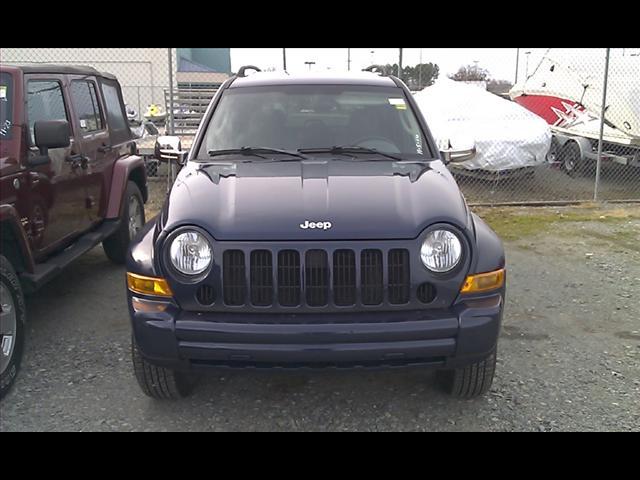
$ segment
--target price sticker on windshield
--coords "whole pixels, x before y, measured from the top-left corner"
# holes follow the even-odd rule
[[[388,100],[390,104],[394,106],[396,109],[401,110],[406,110],[406,104],[404,99],[400,98],[389,98]]]
[[[7,87],[8,86],[0,85],[0,99],[5,100],[6,100],[7,96]]]

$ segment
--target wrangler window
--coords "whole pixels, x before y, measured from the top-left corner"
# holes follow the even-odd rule
[[[122,143],[132,138],[121,98],[119,89],[116,82],[103,79],[101,83],[110,132],[110,135],[114,144]]]
[[[58,120],[69,120],[68,118],[61,84],[57,81],[53,80],[30,80],[27,84],[27,107],[29,131],[31,144],[34,144],[34,124],[39,121]]]
[[[95,84],[93,82],[73,80],[70,89],[73,104],[79,122],[80,132],[87,133],[98,131],[104,129],[102,115],[98,101]]]

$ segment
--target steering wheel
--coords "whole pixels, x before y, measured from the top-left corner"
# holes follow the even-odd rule
[[[362,137],[354,142],[353,142],[352,146],[359,146],[367,148],[374,148],[381,151],[393,153],[400,153],[400,149],[398,149],[397,145],[390,139],[385,137],[379,136],[370,136],[368,137]],[[373,143],[375,145],[366,145],[367,143],[369,144]],[[382,144],[382,147],[378,146]]]

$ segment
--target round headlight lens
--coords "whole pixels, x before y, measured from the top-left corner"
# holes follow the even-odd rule
[[[423,264],[430,270],[437,273],[442,273],[450,271],[457,265],[461,258],[462,250],[462,245],[457,235],[447,230],[435,230],[428,233],[422,245],[420,253]]]
[[[174,268],[184,275],[197,275],[202,273],[209,268],[212,261],[213,252],[209,241],[201,234],[195,231],[187,231],[176,236],[172,242],[170,248],[170,259]]]

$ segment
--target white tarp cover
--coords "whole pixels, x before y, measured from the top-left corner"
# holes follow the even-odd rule
[[[543,119],[512,101],[507,100],[478,87],[451,80],[447,78],[441,78],[432,85],[415,94],[414,97],[434,136],[439,145],[446,145],[447,139],[453,148],[469,148],[474,142],[478,153],[474,158],[459,165],[471,170],[501,171],[536,165],[544,162],[551,143],[551,132],[549,126]]]

